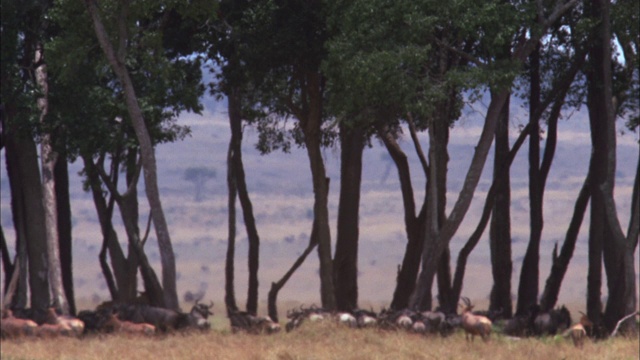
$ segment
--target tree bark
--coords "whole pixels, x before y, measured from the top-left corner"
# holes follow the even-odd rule
[[[257,315],[259,282],[258,280],[260,239],[257,229],[252,205],[247,188],[246,184],[244,168],[242,160],[242,107],[240,90],[234,89],[228,95],[228,108],[231,132],[230,151],[231,153],[232,179],[235,183],[234,187],[240,201],[243,213],[243,217],[249,242],[248,257],[248,270],[249,275],[246,311],[253,315]]]
[[[540,304],[541,312],[547,312],[551,310],[555,307],[562,282],[570,261],[572,257],[579,232],[590,197],[590,190],[589,177],[587,177],[575,203],[573,215],[569,225],[559,257],[557,254],[557,243],[554,247],[552,255],[552,265],[549,277],[547,279],[545,287],[541,297]]]
[[[54,169],[55,186],[57,203],[58,223],[58,233],[60,258],[62,278],[65,295],[69,306],[69,312],[72,316],[76,314],[76,310],[73,280],[72,234],[72,219],[70,202],[69,185],[68,165],[66,157],[64,153],[59,153],[59,158]]]
[[[474,154],[461,191],[455,205],[437,238],[432,241],[425,242],[422,254],[422,267],[411,302],[411,307],[418,309],[427,309],[431,307],[431,299],[427,295],[433,285],[433,278],[436,272],[439,258],[462,221],[470,205],[495,133],[498,116],[510,92],[504,89],[490,103],[482,133]]]
[[[139,105],[133,84],[125,65],[126,43],[126,32],[128,8],[128,1],[124,1],[118,19],[118,26],[120,33],[120,44],[117,54],[112,45],[101,19],[95,0],[85,0],[86,4],[94,26],[96,35],[111,67],[118,77],[124,90],[126,105],[133,124],[134,129],[140,145],[142,164],[144,171],[145,189],[151,210],[151,214],[156,232],[162,267],[162,281],[165,306],[171,309],[179,310],[176,282],[176,271],[175,258],[167,225],[160,199],[157,178],[156,161],[152,142],[144,120],[143,114]]]
[[[397,276],[396,287],[394,291],[390,308],[398,310],[403,309],[408,307],[411,294],[413,293],[420,264],[420,258],[422,251],[425,227],[424,222],[426,218],[426,194],[424,204],[420,214],[416,216],[415,204],[413,188],[411,182],[410,170],[407,157],[387,127],[377,126],[376,130],[379,138],[381,139],[396,166],[398,173],[403,202],[405,228],[407,235],[407,242],[402,263],[399,267]]]
[[[118,241],[117,234],[113,228],[112,220],[113,208],[115,201],[115,194],[111,194],[108,204],[104,197],[97,169],[90,156],[82,155],[85,170],[90,187],[100,226],[103,239],[103,244],[99,256],[99,262],[112,299],[117,302],[123,301],[120,295],[119,289],[124,289],[128,287],[129,279],[126,263],[126,259]],[[112,272],[107,261],[107,251],[111,261]],[[113,183],[117,183],[117,172],[112,180]]]
[[[516,314],[522,316],[526,314],[533,305],[537,304],[539,281],[539,261],[540,243],[543,225],[542,197],[543,191],[540,170],[540,133],[539,118],[534,115],[540,104],[540,48],[539,44],[530,56],[530,64],[531,68],[530,79],[531,86],[530,93],[530,116],[529,123],[531,127],[531,132],[529,140],[529,195],[530,217],[530,238],[522,265],[520,276]]]
[[[236,138],[237,134],[234,130],[236,116],[241,120],[239,112],[241,107],[238,101],[236,92],[232,90],[228,95],[228,106],[229,118],[231,129],[231,137],[228,149],[227,158],[227,176],[228,198],[228,240],[225,267],[225,304],[228,315],[238,311],[235,295],[235,287],[234,283],[235,269],[235,250],[236,228],[236,214],[237,182],[234,160],[234,153],[238,147],[234,143],[240,141]]]
[[[362,158],[364,147],[364,133],[362,129],[352,129],[342,124],[340,130],[341,156],[341,172],[340,195],[338,213],[335,256],[333,261],[334,281],[337,310],[342,311],[350,311],[358,308],[358,268],[359,214],[362,172]]]
[[[286,283],[297,269],[302,265],[306,258],[318,244],[318,233],[317,220],[314,219],[312,230],[308,246],[307,247],[281,279],[276,282],[272,282],[268,297],[268,315],[274,322],[278,322],[277,297],[280,290]],[[329,188],[329,179],[326,177],[326,187]]]
[[[323,100],[321,88],[321,74],[311,72],[306,74],[306,91],[309,99],[308,112],[300,120],[303,128],[304,138],[311,169],[314,195],[314,220],[317,221],[318,253],[320,264],[320,288],[322,307],[328,310],[334,310],[336,307],[335,292],[333,284],[333,267],[331,251],[331,243],[328,208],[328,187],[326,179],[326,172],[322,156],[320,139],[323,114],[322,105]]]
[[[62,278],[59,249],[57,204],[56,197],[54,171],[58,155],[53,148],[50,130],[42,135],[41,150],[43,201],[48,261],[48,273],[53,299],[53,306],[60,309],[64,315],[69,315],[69,308],[64,290]],[[40,65],[35,68],[36,83],[41,92],[41,96],[37,100],[37,107],[40,112],[39,121],[41,125],[46,126],[49,108],[48,97],[48,79],[47,66],[45,62],[43,44],[38,44],[36,49],[34,63]]]
[[[490,295],[489,311],[501,311],[502,315],[509,319],[512,315],[511,284],[512,268],[510,206],[511,202],[510,181],[510,170],[509,127],[509,110],[510,102],[508,98],[503,107],[496,129],[493,183],[491,190],[495,190],[493,200],[493,208],[490,227],[490,244],[493,284]]]
[[[493,183],[489,189],[481,217],[479,222],[476,228],[466,243],[461,250],[458,256],[455,274],[453,284],[453,296],[456,303],[459,301],[461,293],[466,265],[468,257],[479,241],[488,223],[493,210],[493,205],[495,201],[496,188],[499,177],[494,177]],[[522,131],[510,152],[501,169],[501,175],[509,171],[511,165],[516,155],[529,133],[530,127],[527,125]]]

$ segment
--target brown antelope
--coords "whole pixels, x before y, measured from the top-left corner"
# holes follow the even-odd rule
[[[14,318],[12,311],[10,309],[6,309],[2,311],[2,318],[0,322],[0,336],[8,338],[19,338],[25,336],[34,335],[37,325],[34,321],[27,319]]]
[[[470,334],[472,343],[475,335],[479,335],[484,341],[488,341],[490,337],[492,326],[492,322],[487,317],[480,315],[474,315],[472,312],[474,305],[472,305],[469,299],[465,297],[461,298],[464,303],[462,306],[462,326],[465,331],[465,337],[468,341]]]
[[[582,316],[578,324],[576,324],[567,330],[563,335],[566,337],[571,337],[575,347],[581,348],[583,347],[584,341],[587,336],[585,327],[592,327],[593,323],[589,319],[585,313],[579,312]]]
[[[122,332],[132,334],[154,335],[156,331],[156,327],[150,324],[146,323],[135,323],[127,321],[123,321],[119,319],[117,313],[110,314],[108,319],[105,323],[103,327],[109,331],[118,332]]]
[[[69,316],[63,315],[61,316],[56,313],[55,308],[51,307],[47,309],[46,323],[52,325],[62,325],[63,327],[71,329],[72,333],[76,336],[80,336],[83,334],[85,325],[83,321],[79,319]]]

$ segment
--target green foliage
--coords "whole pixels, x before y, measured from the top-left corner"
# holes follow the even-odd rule
[[[52,113],[57,127],[64,129],[68,154],[72,159],[80,153],[96,156],[104,152],[123,153],[122,149],[136,151],[138,146],[124,101],[123,90],[117,78],[110,68],[97,42],[91,21],[82,2],[63,0],[57,0],[49,14],[55,30],[46,45],[46,52],[50,71]],[[201,112],[202,107],[199,100],[204,91],[201,79],[200,62],[198,58],[185,56],[189,49],[182,44],[177,48],[165,48],[164,45],[177,45],[175,41],[163,42],[165,31],[164,22],[180,16],[177,8],[184,2],[170,1],[165,3],[135,2],[130,9],[128,33],[126,63],[136,88],[136,94],[154,144],[176,141],[188,135],[189,129],[176,123],[177,116],[183,111]],[[116,2],[100,2],[104,9],[105,23],[111,33],[112,41],[117,45],[118,35],[109,26],[115,24]]]
[[[506,61],[496,61],[496,56],[511,45],[527,8],[520,9],[510,3],[494,1],[486,2],[461,1],[443,2],[430,0],[420,1],[375,1],[334,1],[329,22],[329,31],[332,36],[328,42],[329,57],[322,67],[329,77],[330,107],[333,114],[347,114],[356,121],[368,122],[377,119],[371,114],[382,114],[386,119],[403,118],[408,111],[418,118],[427,119],[433,117],[452,94],[485,86],[504,86],[511,83],[519,68]]]

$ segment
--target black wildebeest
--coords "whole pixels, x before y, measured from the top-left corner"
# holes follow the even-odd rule
[[[538,336],[545,335],[554,335],[567,329],[571,326],[571,318],[570,313],[564,305],[562,307],[551,310],[549,312],[537,313],[533,321],[533,333]]]

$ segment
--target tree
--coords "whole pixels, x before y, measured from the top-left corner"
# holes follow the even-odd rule
[[[38,157],[34,137],[35,130],[38,120],[37,97],[41,95],[38,91],[26,92],[23,89],[36,89],[34,70],[37,66],[36,51],[42,49],[44,12],[48,6],[48,2],[35,2],[20,6],[13,2],[3,2],[2,7],[2,108],[2,141],[6,150],[6,162],[12,198],[12,212],[14,225],[16,232],[16,251],[18,259],[18,272],[19,276],[13,306],[25,308],[29,289],[31,308],[43,310],[50,306],[49,268],[47,258],[47,242]]]
[[[322,306],[328,309],[335,309],[335,297],[333,279],[328,207],[328,190],[321,147],[331,140],[323,129],[325,117],[324,104],[325,78],[320,67],[324,54],[324,42],[326,38],[323,2],[302,3],[285,1],[281,2],[243,3],[236,5],[241,15],[228,19],[225,12],[221,14],[235,32],[241,46],[238,50],[238,60],[252,87],[256,104],[267,112],[257,125],[261,136],[259,147],[264,153],[283,145],[284,136],[282,132],[273,128],[281,120],[291,118],[296,120],[294,129],[290,134],[295,141],[306,149],[312,176],[314,196],[314,219],[316,223],[318,240],[318,254],[320,261],[320,289]],[[270,135],[275,135],[275,143],[271,143]]]
[[[140,145],[142,166],[144,170],[145,187],[158,242],[161,257],[162,269],[162,279],[164,295],[164,303],[169,308],[178,309],[178,301],[176,283],[176,274],[175,261],[171,241],[158,190],[156,164],[153,146],[129,71],[126,66],[127,52],[128,28],[130,24],[130,5],[128,1],[122,1],[118,6],[119,13],[114,26],[117,30],[118,48],[114,48],[111,38],[102,20],[101,10],[94,0],[85,0],[87,9],[92,20],[97,38],[112,70],[117,76],[122,87],[127,108],[138,141]],[[143,23],[139,21],[135,23],[139,25]]]
[[[208,180],[216,177],[216,170],[203,167],[190,167],[185,170],[183,179],[190,182],[194,183],[195,190],[194,201],[198,202],[202,201],[204,185]]]

